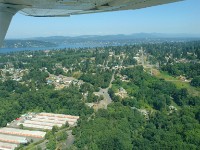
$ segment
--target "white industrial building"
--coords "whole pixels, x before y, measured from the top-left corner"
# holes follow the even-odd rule
[[[36,129],[49,130],[53,129],[52,128],[51,126],[46,126],[36,125],[23,123],[23,126],[26,127]]]
[[[17,148],[18,145],[16,144],[6,143],[0,142],[0,150],[15,150],[13,149]]]
[[[51,117],[64,118],[75,119],[79,119],[79,116],[75,116],[69,115],[60,114],[46,113],[41,113],[37,115],[42,116],[46,116]]]
[[[19,136],[27,137],[36,138],[44,138],[46,133],[47,132],[37,131],[24,130],[20,129],[10,128],[4,127],[6,128],[1,128],[0,130],[0,134],[5,134]]]
[[[55,123],[46,122],[41,120],[41,121],[27,120],[23,123],[35,125],[48,126],[52,127],[55,126],[61,127],[62,125],[63,124],[59,124],[54,122]]]
[[[0,142],[4,142],[16,144],[24,144],[28,143],[28,141],[26,137],[13,136],[13,135],[0,134]]]
[[[18,126],[22,124],[24,127],[29,128],[36,130],[50,130],[55,126],[61,127],[67,123],[71,126],[75,126],[79,117],[79,116],[66,115],[62,114],[44,113],[34,114],[36,113],[29,113],[24,115],[23,115],[18,119],[14,120],[12,123]],[[13,150],[20,144],[25,144],[29,142],[32,139],[36,140],[36,141],[44,138],[46,134],[46,132],[40,131],[33,131],[20,129],[9,127],[3,127],[5,128],[0,128],[0,150]]]
[[[30,119],[26,119],[22,122],[20,122],[16,125],[18,125],[22,124],[24,127],[40,129],[47,130],[45,129],[50,130],[55,126],[61,127],[66,124],[66,122],[71,126],[72,126],[76,125],[77,121],[79,118],[79,116],[66,115],[62,114],[45,113],[40,113],[35,115],[30,117],[27,117]]]

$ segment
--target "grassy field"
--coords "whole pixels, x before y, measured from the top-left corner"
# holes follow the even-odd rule
[[[188,90],[189,94],[193,95],[194,96],[200,96],[200,88],[196,88],[192,86],[191,86],[189,82],[185,82],[179,79],[169,75],[165,72],[161,72],[157,70],[155,70],[156,73],[154,74],[156,77],[165,79],[166,81],[173,82],[176,86],[176,87],[180,89],[182,88],[186,88]]]

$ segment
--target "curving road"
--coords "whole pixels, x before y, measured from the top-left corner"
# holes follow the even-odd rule
[[[103,103],[107,109],[107,105],[111,103],[112,101],[112,100],[109,94],[108,93],[108,89],[112,87],[112,83],[114,80],[115,71],[114,71],[110,82],[109,87],[104,89],[100,88],[100,91],[98,93],[99,95],[103,95],[104,98],[105,99],[100,102],[101,105]]]

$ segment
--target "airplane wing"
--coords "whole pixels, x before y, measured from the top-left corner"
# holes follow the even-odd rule
[[[39,17],[49,17],[66,16],[82,14],[94,13],[105,12],[114,11],[127,10],[131,10],[154,6],[168,3],[180,1],[182,0],[0,0],[0,48],[1,46],[3,41],[9,25],[13,15],[19,12],[26,15],[30,16]]]
[[[22,13],[26,15],[39,17],[43,17],[48,16],[46,17],[63,16],[67,16],[81,14],[95,13],[102,12],[114,11],[125,10],[131,10],[148,7],[158,5],[174,2],[179,1],[181,0],[25,0],[21,0],[21,3],[24,4],[25,8],[20,11]],[[17,4],[21,4],[19,0]],[[12,1],[17,1],[15,0],[9,0]]]

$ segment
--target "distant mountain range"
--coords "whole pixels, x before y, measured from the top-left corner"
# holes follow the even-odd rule
[[[85,35],[72,37],[68,36],[60,36],[42,37],[38,37],[32,39],[43,40],[75,40],[79,39],[96,40],[111,40],[128,39],[136,39],[153,38],[200,38],[200,34],[172,34],[154,33],[137,33],[133,34],[127,35],[122,34],[112,35]]]
[[[154,42],[173,41],[185,41],[196,40],[200,40],[200,35],[196,34],[172,34],[152,33],[138,33],[134,34],[126,35],[121,34],[115,35],[102,35],[104,36],[96,35],[86,35],[73,37],[67,36],[60,36],[42,37],[30,38],[26,39],[8,40],[5,41],[4,47],[9,48],[20,48],[35,47],[39,48],[40,47],[56,47],[62,45],[66,45],[74,44],[79,45],[77,44],[84,45],[96,45],[100,44],[106,46],[112,45],[116,45],[142,43]]]

